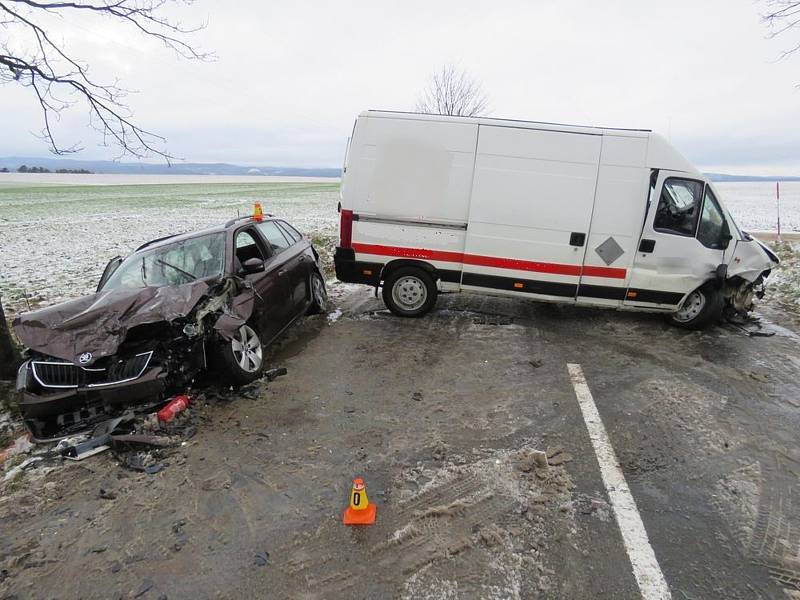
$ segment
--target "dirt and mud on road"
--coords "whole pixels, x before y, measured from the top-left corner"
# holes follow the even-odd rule
[[[800,587],[800,439],[800,346],[793,332],[766,324],[773,337],[750,337],[734,326],[689,333],[670,327],[657,317],[462,295],[441,297],[436,311],[421,320],[390,316],[366,288],[333,285],[339,308],[330,315],[307,318],[271,354],[271,364],[287,366],[288,376],[257,385],[223,402],[195,405],[198,433],[163,457],[167,467],[152,475],[123,469],[110,453],[31,472],[0,484],[0,596],[23,598],[390,598],[640,598],[640,592],[566,365],[580,364],[673,599],[787,598]],[[353,476],[364,476],[369,497],[379,507],[376,525],[349,529],[340,523]],[[546,450],[550,467],[537,465],[533,452]]]

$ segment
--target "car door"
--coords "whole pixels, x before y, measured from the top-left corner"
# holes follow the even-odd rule
[[[291,318],[291,303],[289,285],[282,273],[283,261],[279,256],[273,255],[265,245],[256,231],[251,225],[237,231],[234,237],[234,268],[237,274],[251,283],[256,294],[254,320],[259,329],[265,344],[275,338],[284,328]],[[263,260],[263,269],[256,272],[246,273],[244,266],[245,261],[255,258]]]
[[[295,242],[294,238],[286,234],[276,221],[264,221],[255,225],[259,232],[274,254],[282,263],[281,271],[289,289],[290,319],[305,310],[308,297],[308,280],[309,270],[308,265],[309,257],[305,255],[302,244]]]
[[[624,305],[668,309],[679,305],[684,296],[716,276],[717,267],[725,261],[728,226],[724,215],[709,186],[700,178],[683,172],[661,171],[651,191],[649,206],[627,290]]]
[[[302,310],[305,311],[310,300],[310,276],[316,269],[316,259],[310,242],[296,229],[284,221],[276,221],[281,230],[291,245],[296,257],[297,263],[296,262],[298,280],[304,285],[296,287],[298,295],[297,301]]]

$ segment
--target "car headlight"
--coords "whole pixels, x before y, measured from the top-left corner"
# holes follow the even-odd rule
[[[30,360],[26,360],[28,361],[23,362],[18,371],[16,381],[16,391],[22,391],[27,390],[31,379]]]

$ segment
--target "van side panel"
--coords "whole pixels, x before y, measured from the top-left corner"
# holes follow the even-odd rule
[[[347,207],[359,213],[381,217],[395,217],[426,221],[466,223],[478,125],[469,124],[361,117],[359,121],[352,151],[356,154],[349,169]]]
[[[346,190],[342,200],[342,207],[353,211],[352,247],[356,271],[362,265],[378,279],[385,266],[393,262],[411,260],[424,262],[434,267],[439,275],[439,288],[443,290],[459,290],[478,128],[478,124],[455,122],[436,122],[408,119],[359,117],[350,152]]]
[[[574,300],[579,282],[584,247],[570,244],[572,233],[587,237],[594,199],[602,136],[521,128],[480,125],[462,283],[463,289],[488,289],[515,294],[531,294],[545,299]]]
[[[624,299],[631,268],[645,217],[649,180],[649,170],[646,166],[647,147],[648,139],[644,137],[627,137],[604,134],[590,233],[585,250],[584,269],[578,294],[578,303],[612,306],[618,306]],[[594,267],[622,269],[621,277],[614,278],[593,276]]]

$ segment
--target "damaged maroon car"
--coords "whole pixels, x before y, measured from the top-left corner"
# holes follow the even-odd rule
[[[22,416],[36,440],[52,439],[86,429],[92,423],[112,416],[131,406],[149,408],[163,402],[169,395],[185,390],[202,372],[212,372],[227,384],[242,385],[257,379],[264,369],[263,350],[302,314],[325,311],[327,296],[317,251],[294,227],[279,219],[246,217],[206,230],[159,239],[140,246],[130,257],[110,260],[94,294],[18,316],[12,326],[28,350],[17,379]]]

